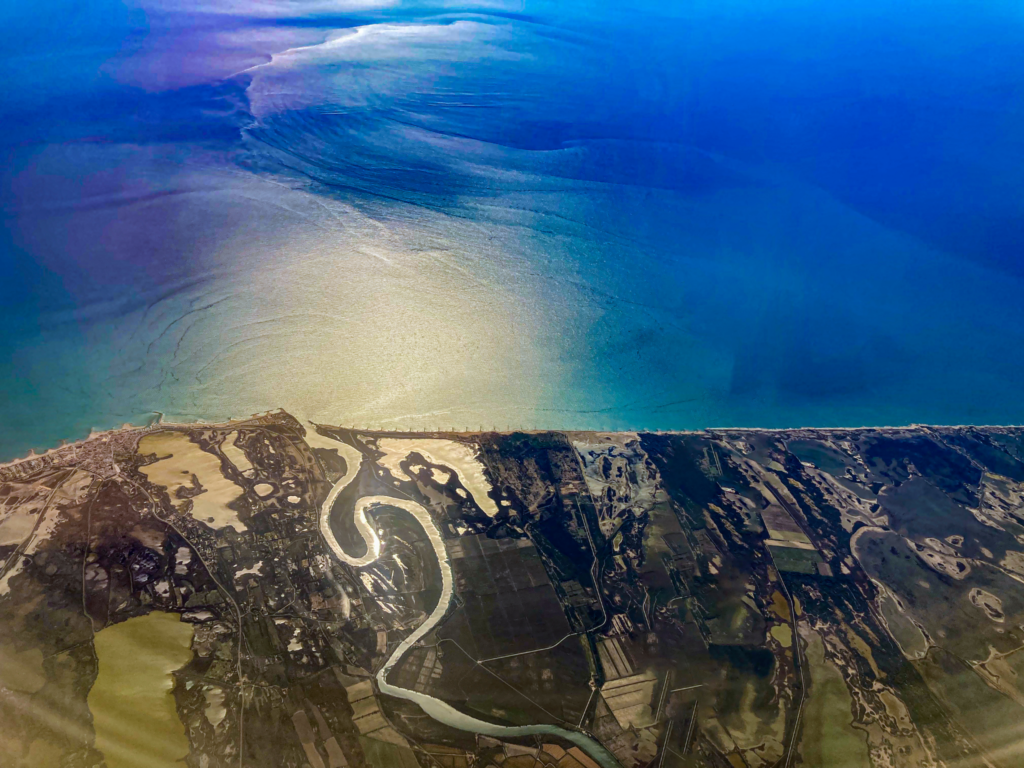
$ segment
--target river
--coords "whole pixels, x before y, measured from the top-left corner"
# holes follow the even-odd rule
[[[432,544],[441,570],[442,590],[437,604],[426,620],[397,647],[376,675],[377,684],[382,693],[413,702],[432,718],[454,728],[497,738],[514,738],[535,735],[555,736],[577,745],[603,768],[620,768],[618,761],[604,746],[585,733],[548,724],[517,726],[502,726],[475,718],[430,695],[389,684],[387,677],[403,656],[434,628],[447,612],[453,593],[453,574],[441,531],[424,507],[412,500],[385,496],[366,496],[357,500],[352,513],[355,526],[366,543],[366,554],[357,558],[349,556],[341,546],[331,530],[330,521],[332,508],[339,495],[355,477],[358,472],[361,455],[352,448],[338,443],[339,448],[346,461],[346,474],[335,484],[321,507],[319,519],[320,531],[332,553],[341,561],[353,567],[360,568],[375,562],[380,555],[381,541],[367,519],[367,512],[378,506],[389,506],[407,511],[420,523]]]

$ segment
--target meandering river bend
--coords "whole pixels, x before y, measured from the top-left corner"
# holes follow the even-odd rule
[[[342,548],[330,526],[332,511],[339,495],[357,475],[362,457],[354,448],[338,443],[338,448],[346,462],[346,474],[334,485],[320,509],[319,522],[321,534],[334,556],[347,565],[358,568],[372,564],[380,556],[381,542],[376,532],[367,519],[367,512],[378,506],[395,507],[409,512],[422,526],[434,549],[441,572],[442,590],[437,604],[425,621],[398,646],[375,676],[380,692],[413,702],[432,718],[457,729],[499,738],[538,735],[555,736],[577,745],[603,768],[620,768],[618,761],[603,745],[584,733],[548,724],[517,726],[502,726],[475,718],[428,694],[391,685],[386,678],[402,657],[434,628],[447,612],[453,593],[453,578],[451,566],[440,529],[423,506],[411,500],[379,495],[361,497],[355,503],[352,514],[355,527],[366,544],[366,554],[360,557],[352,557]]]

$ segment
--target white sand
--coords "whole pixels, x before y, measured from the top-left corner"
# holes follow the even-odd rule
[[[228,504],[243,495],[245,490],[223,475],[220,460],[214,455],[203,450],[189,439],[184,432],[165,430],[146,435],[139,443],[138,454],[157,454],[159,461],[140,467],[140,471],[154,484],[165,487],[173,500],[179,487],[191,487],[191,475],[195,474],[205,491],[192,498],[192,517],[216,528],[233,527],[238,533],[247,529]],[[187,502],[183,501],[178,504],[180,509]]]
[[[238,436],[238,432],[233,430],[225,439],[221,447],[222,451],[232,464],[243,474],[247,474],[253,470],[253,466],[244,453],[235,443]]]
[[[381,438],[378,442],[378,448],[386,454],[379,460],[380,465],[388,469],[394,477],[412,480],[401,469],[399,464],[415,451],[432,464],[444,466],[455,472],[464,486],[478,506],[490,517],[498,515],[498,507],[488,494],[491,489],[491,485],[486,476],[483,465],[474,447],[468,444],[450,440],[433,438],[415,439]]]

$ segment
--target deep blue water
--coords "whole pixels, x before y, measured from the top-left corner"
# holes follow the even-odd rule
[[[0,458],[162,412],[175,419],[220,419],[280,406],[321,421],[383,427],[512,426],[594,429],[1024,422],[1024,11],[1018,3],[882,2],[503,3],[258,2],[158,0],[80,3],[48,0],[0,8],[2,270],[0,290]]]

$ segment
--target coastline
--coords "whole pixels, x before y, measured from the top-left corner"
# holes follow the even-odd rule
[[[419,431],[401,430],[385,430],[348,425],[344,427],[364,434],[392,438],[467,438],[488,434],[536,434],[557,433],[575,436],[591,436],[631,434],[678,435],[724,434],[729,433],[815,435],[866,432],[890,433],[973,429],[1010,431],[1024,429],[1024,424],[933,424],[911,423],[904,425],[829,427],[804,426],[775,428],[726,426],[687,430],[584,430],[536,428],[532,429],[430,430]],[[282,407],[252,414],[247,417],[234,417],[218,421],[197,420],[193,422],[165,421],[162,413],[157,412],[158,418],[145,425],[123,424],[119,427],[106,430],[92,430],[86,437],[49,448],[38,454],[33,448],[25,455],[0,462],[0,481],[8,470],[16,468],[30,469],[28,463],[39,462],[62,466],[64,457],[69,455],[77,461],[77,452],[97,442],[108,443],[126,438],[131,440],[162,429],[227,428],[282,419],[301,426],[305,432],[316,423],[309,421],[309,428]]]
[[[698,703],[729,710],[733,679],[785,680],[789,704],[757,715],[777,733],[772,759],[819,746],[812,719],[818,700],[806,692],[822,664],[795,642],[808,637],[794,616],[835,617],[813,629],[823,644],[841,636],[880,655],[854,678],[863,689],[891,671],[944,626],[975,628],[977,614],[944,611],[952,595],[1002,623],[1004,605],[1019,604],[1021,542],[999,526],[1024,494],[1024,427],[929,426],[773,429],[739,428],[658,431],[398,432],[339,427],[299,420],[281,408],[232,421],[127,425],[0,467],[6,497],[20,499],[19,483],[45,502],[40,535],[33,530],[5,569],[3,586],[47,578],[35,542],[52,539],[63,508],[49,505],[61,493],[67,535],[40,551],[67,559],[71,583],[84,579],[73,503],[84,512],[90,551],[104,551],[108,539],[122,554],[153,523],[188,546],[167,547],[164,569],[194,586],[207,574],[227,598],[147,586],[150,603],[222,623],[228,609],[237,617],[237,634],[223,634],[224,659],[239,654],[217,679],[224,691],[248,669],[291,653],[297,680],[312,680],[305,665],[342,665],[338,682],[361,699],[381,695],[416,706],[432,723],[398,729],[380,698],[351,723],[370,742],[436,733],[439,726],[475,735],[474,755],[498,745],[507,754],[528,737],[580,755],[573,768],[616,768],[634,754],[664,755],[673,731],[687,734],[679,749],[686,753],[697,720]],[[183,476],[213,499],[220,481],[188,457],[218,455],[221,473],[248,494],[240,532],[197,510]],[[702,614],[671,612],[683,589],[704,601],[727,586],[750,602],[743,623],[706,622]],[[294,624],[263,650],[250,653],[242,619],[266,605]],[[495,519],[473,503],[459,459],[463,449],[482,457],[492,500],[510,512]],[[778,671],[770,677],[711,656],[711,646],[734,640],[754,647]],[[252,722],[262,722],[240,692],[237,729],[218,737],[252,755]],[[503,680],[514,658],[536,653],[505,698],[489,696],[491,675]],[[351,620],[361,635],[330,631],[335,655],[317,654],[320,622]],[[480,704],[464,705],[449,685],[479,671]],[[434,601],[438,581],[404,555],[430,546],[440,570],[440,596]],[[614,614],[605,598],[636,588],[635,611]],[[649,640],[691,627],[694,651]],[[874,613],[870,580],[889,590],[888,614]],[[395,507],[413,517],[428,541],[407,521],[372,515],[376,507]],[[941,587],[949,592],[931,613],[913,614],[903,606],[921,605]],[[90,588],[100,599],[102,621],[111,622],[109,589],[101,583]],[[886,566],[889,543],[934,575],[900,559]],[[92,508],[117,487],[126,504]],[[662,574],[684,586],[639,589]],[[877,617],[864,636],[847,634],[863,617]],[[994,625],[978,636],[978,659],[984,659]],[[174,474],[146,469],[178,456]],[[423,596],[400,604],[390,602],[397,589]],[[209,571],[214,557],[228,569],[222,581]],[[699,505],[705,526],[695,525],[686,505]],[[615,568],[616,547],[637,570]],[[433,449],[444,439],[458,444],[447,456]],[[139,610],[141,599],[117,609],[120,618]],[[537,708],[508,710],[523,695]],[[545,514],[553,535],[531,527]],[[583,648],[553,650],[580,635]],[[72,612],[79,611],[78,594],[66,589]],[[835,612],[855,592],[863,602]],[[550,587],[543,602],[525,597]],[[698,575],[714,586],[702,594]]]
[[[165,429],[190,429],[206,427],[214,429],[234,427],[245,424],[264,421],[270,418],[282,416],[295,422],[293,417],[281,408],[254,414],[247,418],[234,418],[218,422],[208,422],[200,420],[195,422],[169,422],[163,420],[163,414],[147,425],[134,425],[126,423],[119,427],[106,430],[93,430],[84,438],[73,441],[68,441],[39,453],[31,448],[27,454],[0,463],[0,481],[10,470],[24,469],[28,472],[36,471],[44,463],[62,467],[64,458],[71,457],[76,463],[80,462],[77,452],[87,449],[96,443],[110,444],[126,440],[135,443],[145,435]]]

